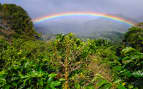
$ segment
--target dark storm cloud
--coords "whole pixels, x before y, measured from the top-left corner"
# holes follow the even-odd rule
[[[86,11],[99,12],[111,14],[118,14],[123,15],[130,18],[134,19],[138,19],[138,18],[143,16],[143,8],[142,3],[143,5],[143,0],[2,0],[4,1],[0,1],[0,2],[5,3],[14,3],[19,5],[26,9],[31,17],[33,18],[47,15],[57,13],[76,11]]]

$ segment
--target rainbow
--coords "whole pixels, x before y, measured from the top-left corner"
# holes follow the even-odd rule
[[[125,23],[131,25],[135,25],[135,23],[131,21],[124,19],[120,17],[110,15],[101,13],[93,12],[71,12],[69,13],[63,13],[51,15],[38,18],[36,18],[32,20],[34,23],[39,23],[47,20],[59,18],[71,16],[93,16],[96,17],[94,16],[98,17],[96,16],[110,19],[120,22]]]

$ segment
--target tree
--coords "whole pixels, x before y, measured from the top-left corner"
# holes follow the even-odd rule
[[[143,52],[143,47],[142,49],[143,45],[143,29],[141,27],[135,26],[137,27],[133,27],[129,29],[129,30],[125,35],[124,41],[126,46],[130,46],[138,50]]]
[[[142,28],[143,28],[143,22],[139,23],[135,26]]]
[[[143,60],[142,62],[143,58],[143,53],[140,52],[135,49],[130,47],[127,47],[123,49],[121,53],[122,53],[123,57],[121,60],[122,60],[122,68],[123,66],[122,72],[119,72],[123,79],[127,82],[136,86],[140,89],[143,87],[142,83],[143,85]]]

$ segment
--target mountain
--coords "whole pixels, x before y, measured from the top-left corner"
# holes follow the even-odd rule
[[[117,32],[122,33],[127,32],[128,28],[132,27],[131,26],[127,24],[116,21],[114,21],[110,19],[104,18],[98,18],[91,20],[92,19],[88,20],[88,18],[85,22],[85,19],[83,22],[78,20],[77,21],[75,17],[74,21],[72,17],[72,20],[68,19],[68,21],[64,19],[62,20],[55,21],[51,21],[39,24],[35,24],[35,29],[36,27],[37,32],[42,32],[44,34],[55,34],[64,33],[62,34],[70,33],[70,32],[74,33],[79,37],[95,38],[100,37],[104,37],[103,34],[106,33],[112,33],[112,34]]]
[[[39,34],[35,31],[33,23],[31,19],[25,10],[21,7],[14,4],[3,4],[1,5],[0,3],[0,34],[1,38],[9,39],[14,37],[17,38],[23,38],[32,39],[39,38]]]

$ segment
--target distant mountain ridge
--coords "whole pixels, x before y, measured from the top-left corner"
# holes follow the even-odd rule
[[[73,20],[68,22],[61,21],[47,22],[39,24],[36,24],[35,27],[37,31],[38,32],[42,32],[44,34],[57,34],[62,33],[64,34],[69,33],[71,32],[76,34],[77,36],[82,37],[93,37],[91,38],[102,36],[100,37],[104,36],[102,34],[106,33],[117,32],[122,33],[127,32],[128,28],[132,27],[127,24],[116,21],[110,20],[112,19],[102,18],[98,18],[91,20],[92,19],[83,22],[83,23],[76,21],[76,18],[73,23]]]

